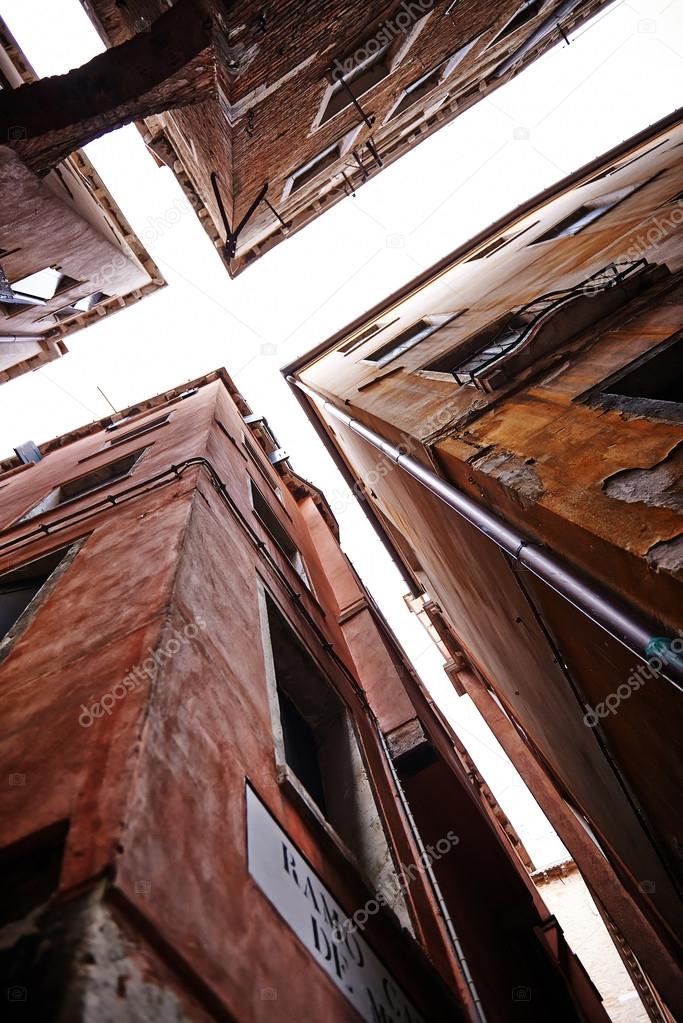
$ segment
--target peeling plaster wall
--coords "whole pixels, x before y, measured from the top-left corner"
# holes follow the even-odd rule
[[[681,403],[618,396],[620,405],[600,401],[622,372],[678,336],[683,322],[683,209],[671,201],[683,188],[681,120],[623,147],[619,158],[561,184],[452,257],[339,334],[295,371],[316,391],[450,480],[454,485],[639,609],[658,635],[682,630]],[[509,560],[415,481],[310,402],[334,446],[387,527],[407,574],[419,563],[419,580],[444,610],[469,658],[486,678],[557,791],[585,819],[630,897],[676,956],[683,920],[683,902],[674,887],[682,883],[678,802],[683,781],[678,755],[681,694],[663,680],[650,680],[591,729],[583,722],[587,708],[600,706],[630,678],[638,660],[532,575],[516,572]],[[573,287],[611,261],[643,258],[658,266],[639,292],[490,393],[457,384],[451,375],[427,367],[453,352],[453,365],[475,334],[549,291]],[[636,190],[577,235],[533,243],[587,201],[633,185]],[[380,368],[367,356],[427,315],[456,315],[448,324]],[[521,231],[517,238],[481,260],[469,258],[497,236]],[[351,343],[376,321],[396,321],[355,348]]]

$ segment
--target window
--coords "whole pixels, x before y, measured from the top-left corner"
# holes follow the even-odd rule
[[[385,835],[359,749],[348,708],[270,596],[262,592],[262,602],[269,696],[275,743],[276,760],[282,784],[287,784],[328,826],[351,854],[373,887],[386,890],[395,875]],[[406,925],[410,926],[401,897],[392,906]]]
[[[462,314],[463,313],[437,315],[423,318],[400,333],[393,339],[371,353],[364,356],[364,360],[373,362],[380,367],[385,365],[410,349]]]
[[[589,399],[592,404],[626,411],[630,408],[643,414],[680,421],[683,417],[683,338],[677,337],[648,352],[602,383],[598,389],[590,392]]]
[[[450,349],[421,368],[427,371],[455,375],[458,383],[468,383],[470,374],[477,368],[496,358],[517,343],[529,320],[525,318],[514,315],[505,317],[465,340],[455,350]]]
[[[243,435],[243,441],[245,448],[250,456],[253,463],[263,479],[275,494],[280,501],[282,501],[282,496],[279,486],[271,476],[273,472],[272,468],[267,469],[262,463],[262,459],[264,455],[259,456],[258,452],[254,446],[247,437]]]
[[[171,414],[170,412],[149,422],[143,423],[120,436],[115,436],[109,443],[110,448],[116,445],[120,445],[139,437],[168,423]]]
[[[574,236],[615,207],[648,182],[641,183],[597,197],[584,203],[540,236],[534,239],[530,244],[534,245],[554,239]]]
[[[65,557],[70,549],[66,547],[0,575],[0,641],[4,639],[13,628],[21,616]]]
[[[43,305],[61,293],[77,286],[81,283],[51,266],[11,283],[11,290],[13,297],[3,296],[5,302],[9,304],[32,305]]]
[[[380,320],[361,331],[361,333],[356,335],[349,341],[340,346],[338,350],[342,354],[346,355],[357,349],[366,341],[397,321],[398,317],[388,320]]]
[[[667,143],[670,140],[667,138],[635,155],[630,158],[609,167],[593,176],[584,184],[590,184],[603,178],[619,172],[627,167],[643,158]]]
[[[514,232],[509,232],[498,237],[481,248],[468,258],[465,262],[475,261],[487,257],[510,243],[528,231],[538,223],[538,220],[526,227]]]
[[[427,96],[450,77],[478,39],[474,39],[462,47],[446,61],[434,69],[425,73],[407,87],[398,101],[389,114],[386,120],[389,121],[398,116]]]
[[[354,139],[360,130],[360,126],[356,126],[340,140],[334,143],[295,171],[286,181],[283,193],[283,199],[299,190],[317,177],[343,157],[353,143]]]
[[[527,0],[517,11],[498,33],[489,45],[492,45],[507,37],[534,19],[540,12],[544,5],[545,0]]]
[[[63,484],[52,491],[28,512],[16,521],[21,522],[27,521],[46,511],[53,509],[64,503],[86,495],[116,482],[128,476],[143,453],[144,449],[139,450],[75,478]]]
[[[18,841],[0,851],[0,926],[24,919],[30,913],[44,905],[58,888],[69,822],[61,821]]]
[[[90,311],[103,301],[107,300],[110,296],[101,291],[97,291],[80,299],[75,302],[56,311],[52,314],[57,321],[61,321],[84,312]]]
[[[266,499],[250,478],[252,505],[255,513],[261,523],[294,569],[310,590],[310,584],[302,557],[297,547],[279,518]]]
[[[654,279],[662,278],[662,269],[642,259],[629,262],[611,263],[570,287],[541,295],[472,335],[461,340],[458,345],[421,369],[436,372],[450,372],[458,385],[473,385],[483,392],[489,393],[512,382],[522,374],[537,370],[565,344],[604,318],[620,310]]]
[[[339,62],[333,74],[335,80],[326,95],[318,124],[322,125],[342,111],[348,109],[353,103],[351,92],[358,99],[391,74],[388,60],[389,44],[383,47],[369,54],[346,70],[349,61]]]
[[[435,89],[442,82],[442,68],[437,69],[426,73],[406,88],[401,98],[390,114],[388,121],[401,114]]]

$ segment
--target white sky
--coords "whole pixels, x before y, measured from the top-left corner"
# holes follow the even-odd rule
[[[124,128],[86,147],[89,156],[170,284],[166,289],[68,339],[68,356],[0,387],[0,458],[28,438],[40,443],[111,411],[96,387],[100,386],[117,409],[224,365],[255,410],[266,415],[281,444],[291,452],[293,468],[323,488],[341,524],[343,546],[390,621],[425,682],[454,725],[539,867],[564,857],[563,847],[467,696],[458,700],[440,667],[440,657],[401,599],[406,588],[281,377],[279,367],[306,351],[523,200],[682,104],[683,68],[683,0],[617,0],[609,9],[518,77],[384,171],[380,175],[231,281],[169,170],[157,168],[134,127]],[[0,11],[40,76],[61,73],[90,59],[103,46],[77,0],[0,0]]]

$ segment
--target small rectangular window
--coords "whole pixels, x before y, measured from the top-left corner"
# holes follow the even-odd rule
[[[601,384],[598,389],[591,392],[588,399],[590,403],[603,407],[626,411],[633,409],[641,414],[680,421],[683,404],[683,338],[677,338],[647,353]]]
[[[366,57],[346,68],[349,61],[338,62],[333,73],[334,79],[331,89],[328,94],[319,122],[322,125],[341,112],[354,104],[350,93],[357,99],[363,96],[379,83],[388,77],[390,70],[388,59],[389,44],[378,50],[373,49]]]
[[[278,515],[250,478],[252,505],[255,513],[261,523],[305,584],[310,589],[310,584],[301,554]]]
[[[667,143],[670,139],[666,138],[654,145],[621,162],[611,166],[590,178],[585,184],[590,184],[623,170],[627,167],[643,158]]]
[[[630,196],[650,182],[653,178],[645,181],[601,195],[584,203],[541,235],[533,240],[530,244],[535,245],[546,241],[575,235],[613,209]]]
[[[454,314],[446,314],[423,318],[410,326],[384,345],[373,352],[364,356],[364,360],[376,363],[380,368],[398,357],[458,317],[463,313],[459,312]]]
[[[398,317],[388,320],[380,320],[366,328],[339,347],[338,351],[345,355],[349,354],[375,335],[397,322]]]
[[[101,291],[96,291],[68,305],[63,307],[51,314],[59,322],[70,318],[85,312],[89,312],[102,302],[112,297]]]
[[[68,553],[69,548],[65,547],[34,560],[0,575],[0,641],[11,631],[21,616]]]
[[[162,426],[168,424],[171,413],[170,412],[151,421],[143,423],[124,434],[115,437],[109,441],[109,448],[128,442]]]
[[[283,199],[296,192],[316,178],[339,161],[349,149],[360,129],[360,124],[356,126],[339,139],[296,170],[287,178],[283,192]]]
[[[10,309],[14,305],[43,305],[63,292],[79,285],[80,282],[57,270],[52,267],[47,267],[43,269],[11,283],[10,294],[1,296],[9,307],[6,312],[19,310]]]
[[[47,495],[28,512],[21,517],[18,522],[27,521],[44,512],[55,508],[66,502],[83,496],[119,481],[129,475],[145,449],[140,449],[132,453],[91,471],[74,478],[62,484]]]
[[[469,262],[478,260],[487,257],[507,245],[527,232],[539,222],[535,222],[517,231],[509,232],[499,236],[478,250],[464,262]]]

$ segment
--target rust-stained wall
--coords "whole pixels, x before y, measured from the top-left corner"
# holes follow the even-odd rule
[[[9,940],[9,949],[29,948],[40,936],[47,964],[41,979],[12,975],[50,1013],[94,1021],[115,1010],[127,1019],[353,1019],[355,1014],[249,877],[245,856],[245,784],[247,779],[341,904],[353,913],[372,894],[331,833],[277,775],[261,633],[258,586],[271,593],[350,709],[394,863],[417,864],[420,851],[374,718],[389,737],[398,730],[436,727],[425,700],[410,687],[411,674],[338,546],[335,521],[317,492],[282,465],[276,473],[268,461],[268,427],[245,425],[246,406],[223,372],[199,380],[197,392],[177,390],[132,408],[114,432],[97,423],[43,445],[44,459],[21,470],[14,458],[0,465],[0,573],[80,538],[82,544],[15,637],[0,647],[1,724],[0,857],[64,820],[69,827],[57,889],[44,913]],[[558,968],[533,935],[545,913],[501,831],[495,827],[442,734],[438,735],[443,783],[461,794],[440,813],[461,841],[440,863],[462,878],[448,895],[449,912],[461,933],[469,966],[493,1004],[507,1003],[513,976],[524,974],[543,996],[529,1019],[579,1020]],[[364,934],[427,1020],[475,1019],[473,1000],[426,871],[417,868],[404,896],[415,942],[385,909],[370,917]],[[20,524],[16,520],[57,485],[139,448],[146,449],[129,477]],[[251,477],[281,517],[304,556],[313,589],[311,593],[252,514],[248,482]],[[466,914],[457,891],[484,849],[496,864],[496,876],[480,897],[490,908],[486,924]],[[160,668],[94,718],[88,711],[155,652]],[[507,904],[506,932],[519,938],[509,950],[501,934],[493,956],[484,932],[496,926],[493,906]],[[168,413],[169,420],[137,438],[108,445]],[[587,1018],[605,1021],[595,1000]],[[429,799],[420,799],[419,814],[430,816]],[[281,504],[263,477],[281,490]]]
[[[653,635],[673,635],[681,626],[681,534],[680,476],[681,402],[600,398],[596,393],[621,370],[678,336],[682,326],[683,210],[681,204],[683,127],[678,113],[526,205],[289,369],[316,391],[432,467],[466,493],[606,586],[653,622]],[[683,921],[680,818],[680,693],[663,678],[648,681],[590,728],[583,717],[590,708],[600,707],[637,668],[637,659],[536,578],[514,570],[511,561],[434,496],[312,401],[304,401],[368,501],[403,540],[395,548],[408,574],[425,583],[450,620],[455,635],[493,690],[563,799],[586,821],[624,887],[676,956]],[[489,393],[425,366],[453,351],[453,366],[474,334],[543,294],[576,285],[613,261],[621,265],[641,259],[652,265],[641,284],[594,322],[542,354]],[[458,314],[450,323],[380,367],[367,357],[424,316]],[[535,240],[581,206],[616,192],[620,202],[577,234],[534,244]],[[473,258],[494,239],[519,236],[483,258]],[[382,330],[354,348],[353,339],[374,323]]]

